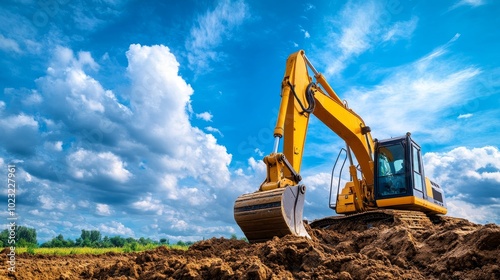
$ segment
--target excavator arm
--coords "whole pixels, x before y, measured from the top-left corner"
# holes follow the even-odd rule
[[[284,138],[283,153],[296,171],[300,172],[307,129],[310,114],[313,114],[336,134],[345,141],[348,149],[354,154],[360,167],[362,178],[358,178],[354,163],[351,159],[350,173],[355,186],[358,204],[356,210],[363,211],[365,207],[361,202],[363,197],[370,199],[367,191],[361,189],[361,185],[356,183],[360,180],[368,187],[374,185],[374,174],[373,151],[374,143],[370,133],[370,128],[366,126],[363,120],[342,101],[327,82],[322,74],[317,72],[305,55],[302,50],[289,56],[284,79],[282,83],[282,96],[278,119],[273,135],[278,138]],[[312,71],[318,83],[313,83],[308,73],[308,66]],[[323,93],[323,88],[328,94]]]
[[[373,190],[374,182],[374,170],[373,153],[374,143],[370,133],[370,129],[356,113],[348,108],[347,104],[340,99],[321,73],[317,72],[305,55],[302,50],[290,55],[287,60],[284,78],[282,82],[281,101],[276,126],[274,130],[275,143],[272,153],[264,158],[267,169],[267,176],[257,192],[240,196],[235,202],[234,213],[235,219],[251,243],[270,239],[274,236],[283,236],[287,234],[293,234],[299,236],[308,236],[302,221],[302,215],[305,191],[305,186],[299,184],[301,179],[300,172],[309,120],[311,113],[315,116],[346,142],[350,163],[349,169],[352,180],[346,199],[352,201],[351,212],[362,212],[371,207],[375,207]],[[283,152],[278,154],[279,139],[283,139]],[[352,157],[352,153],[359,164],[359,172]],[[315,83],[309,73],[309,68],[314,73]]]

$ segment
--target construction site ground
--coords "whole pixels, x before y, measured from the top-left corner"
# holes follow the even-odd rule
[[[500,227],[494,224],[478,225],[463,219],[444,217],[439,221],[425,229],[409,229],[406,225],[377,222],[370,224],[363,224],[346,222],[327,229],[308,229],[313,239],[300,238],[288,236],[271,240],[264,243],[252,244],[239,240],[216,238],[197,242],[186,251],[176,250],[159,247],[154,250],[137,253],[109,253],[102,255],[82,255],[60,256],[20,254],[16,260],[16,273],[0,275],[0,279],[205,279],[489,279],[500,279]],[[7,259],[3,257],[1,265],[6,273]]]

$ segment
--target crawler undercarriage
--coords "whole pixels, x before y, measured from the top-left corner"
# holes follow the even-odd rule
[[[381,210],[376,210],[348,215],[325,217],[314,221],[310,223],[311,228],[321,228],[323,229],[328,228],[342,224],[350,224],[366,226],[370,227],[374,223],[382,223],[391,225],[400,224],[404,225],[412,229],[421,229],[429,227],[433,224],[430,217],[425,214],[425,213],[417,211],[386,209],[379,209]]]

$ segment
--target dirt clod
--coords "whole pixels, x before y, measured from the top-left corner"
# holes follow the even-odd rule
[[[174,250],[162,247],[149,251],[139,253],[92,255],[51,256],[20,254],[16,260],[16,273],[5,279],[264,279],[441,279],[500,279],[500,227],[494,224],[478,225],[462,219],[444,217],[427,229],[409,229],[403,225],[390,226],[386,224],[364,226],[338,225],[330,229],[308,229],[313,239],[299,238],[288,236],[257,244],[249,244],[243,241],[217,238],[197,242],[186,251]],[[7,267],[6,259],[3,258],[0,265]]]

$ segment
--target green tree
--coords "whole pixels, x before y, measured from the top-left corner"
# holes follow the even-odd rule
[[[76,238],[74,244],[76,247],[83,247],[83,240],[80,236],[79,238]]]
[[[129,243],[128,244],[127,242],[123,248],[125,253],[138,251],[139,249],[139,243],[135,241]]]
[[[89,240],[91,239],[84,239],[82,243],[82,247],[91,247],[92,245],[91,241]]]
[[[82,229],[81,232],[81,239],[84,240],[90,240],[90,231],[89,231]]]
[[[50,247],[64,247],[64,241],[65,241],[63,236],[64,235],[60,234],[58,236],[52,239],[51,244],[52,246]]]
[[[53,238],[53,239],[42,244],[41,247],[53,248],[64,247],[73,247],[75,246],[75,242],[73,240],[69,239],[64,239],[63,235],[61,234],[59,234],[59,235]]]
[[[110,238],[108,236],[104,236],[104,237],[101,242],[102,247],[106,248],[113,247],[113,243],[112,245]]]
[[[52,246],[52,242],[51,240],[46,242],[45,242],[40,245],[40,247],[45,248],[50,248],[54,246]]]
[[[17,226],[15,230],[16,236],[15,241],[17,242],[14,244],[9,243],[9,239],[10,229],[4,229],[4,230],[0,232],[0,241],[3,246],[7,246],[14,245],[18,247],[26,247],[32,244],[35,245],[37,244],[37,236],[36,231],[34,228],[30,228],[23,226]]]
[[[169,244],[169,240],[165,238],[161,238],[160,240],[160,244],[167,244],[168,245]]]
[[[71,239],[67,239],[65,240],[64,241],[64,247],[75,247],[75,241],[74,241]]]
[[[137,241],[133,238],[131,237],[130,237],[128,238],[126,238],[126,243],[132,243]]]
[[[82,240],[81,242],[77,242],[78,244],[82,244],[79,246],[88,247],[100,247],[101,238],[101,234],[100,231],[96,230],[83,230],[82,228],[82,232],[80,237]]]
[[[18,246],[23,246],[21,247],[27,246],[31,244],[37,244],[37,236],[36,231],[34,228],[30,228],[23,226],[17,226],[16,231],[16,243],[19,242]]]
[[[0,232],[0,242],[6,246],[10,245],[8,243],[9,231],[10,230],[6,229]]]
[[[90,233],[90,241],[93,243],[97,243],[101,241],[101,235],[100,231],[96,230],[91,230]]]
[[[123,247],[125,245],[126,241],[125,239],[119,236],[113,236],[115,237],[111,237],[110,240],[111,244],[115,247]]]

